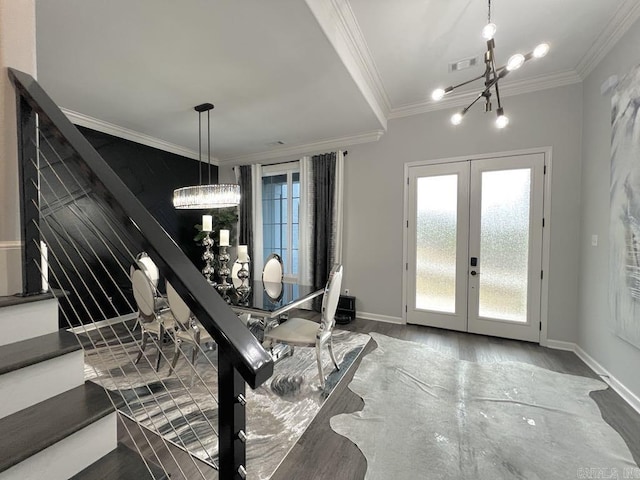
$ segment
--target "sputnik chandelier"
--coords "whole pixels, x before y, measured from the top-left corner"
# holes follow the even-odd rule
[[[532,51],[525,55],[518,53],[511,56],[506,64],[496,69],[495,56],[495,42],[494,38],[497,28],[491,20],[491,0],[488,0],[488,21],[482,31],[482,35],[487,44],[487,50],[484,55],[485,71],[479,76],[456,85],[434,90],[432,94],[432,100],[438,101],[457,88],[467,85],[484,78],[484,88],[467,107],[453,115],[450,120],[453,125],[459,125],[467,112],[481,98],[485,98],[485,113],[492,110],[491,96],[493,89],[497,102],[497,118],[495,122],[496,126],[501,129],[509,125],[509,119],[505,114],[501,102],[498,83],[511,72],[520,68],[526,61],[543,57],[548,53],[550,46],[546,43],[541,43]]]

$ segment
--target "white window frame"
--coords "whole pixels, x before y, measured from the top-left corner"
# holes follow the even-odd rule
[[[292,196],[293,188],[293,174],[296,173],[300,174],[300,161],[294,161],[281,164],[267,165],[262,166],[262,175],[260,181],[261,185],[264,178],[267,177],[282,175],[287,175],[287,189],[288,193],[287,202],[287,246],[289,262],[284,266],[283,279],[289,281],[297,281],[300,274],[300,265],[301,261],[300,254],[300,247],[298,244],[298,274],[294,275],[291,271],[292,266],[293,236],[292,222],[293,216],[293,200]],[[299,218],[299,236],[301,227]],[[264,229],[262,222],[259,228]],[[262,204],[262,197],[259,202]],[[300,202],[303,202],[301,197]]]

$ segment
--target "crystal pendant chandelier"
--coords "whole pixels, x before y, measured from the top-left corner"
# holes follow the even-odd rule
[[[491,20],[491,0],[488,0],[488,21],[482,31],[482,36],[486,40],[487,50],[484,55],[485,71],[479,76],[456,85],[434,90],[431,98],[436,102],[442,99],[453,90],[484,78],[484,88],[467,107],[453,115],[450,120],[453,125],[458,125],[462,123],[464,116],[471,107],[483,97],[485,101],[485,113],[492,110],[491,98],[493,89],[497,103],[497,110],[496,127],[501,129],[509,125],[509,119],[505,114],[501,102],[498,82],[511,72],[520,68],[526,61],[543,57],[549,52],[549,45],[545,43],[540,44],[532,51],[525,55],[518,53],[511,56],[505,65],[496,68],[495,57],[495,42],[494,38],[497,28]]]
[[[173,190],[173,204],[176,209],[212,209],[230,207],[239,205],[240,199],[240,187],[236,184],[211,184],[211,146],[210,111],[215,107],[210,102],[195,106],[194,109],[199,113],[199,133],[198,137],[199,147],[199,184],[196,186],[187,186]],[[207,137],[208,159],[208,184],[202,186],[202,121],[201,123],[202,113],[207,111]]]

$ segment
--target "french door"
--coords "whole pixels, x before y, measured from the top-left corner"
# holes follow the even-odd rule
[[[411,323],[509,338],[538,342],[540,337],[540,304],[541,282],[544,174],[544,154],[530,154],[409,167],[408,252],[407,275],[407,322]]]

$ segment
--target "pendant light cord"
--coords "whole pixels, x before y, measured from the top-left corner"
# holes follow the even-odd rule
[[[491,23],[491,0],[488,0],[488,22],[486,23]]]
[[[199,133],[198,137],[199,151],[199,185],[202,185],[202,172],[201,161],[202,151],[201,142],[202,144],[201,137],[201,112],[199,112]]]
[[[211,138],[210,117],[210,110],[207,110],[207,114],[208,142],[208,184],[211,185]]]

